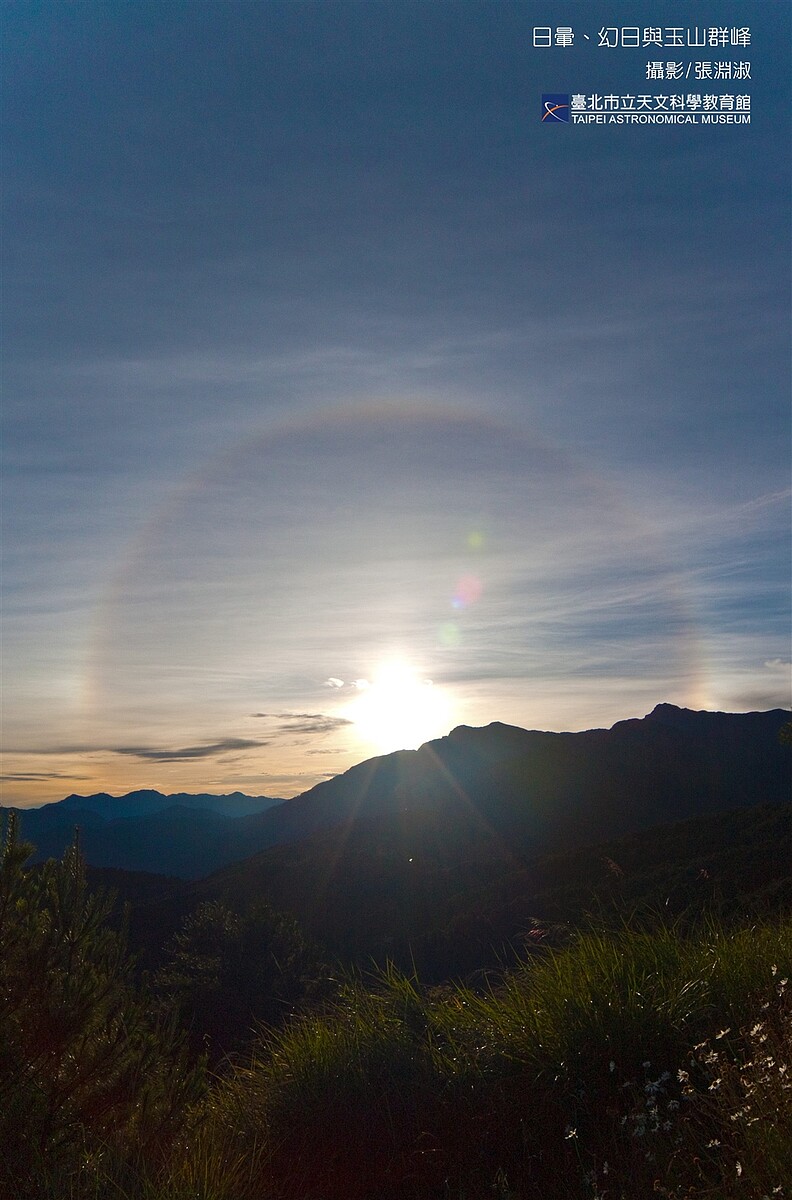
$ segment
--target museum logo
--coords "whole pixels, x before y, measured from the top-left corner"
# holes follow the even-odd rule
[[[556,122],[569,123],[570,105],[570,94],[542,94],[542,112],[541,119],[543,123],[551,123]]]

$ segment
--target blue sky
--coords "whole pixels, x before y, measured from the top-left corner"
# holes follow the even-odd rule
[[[576,730],[646,713],[659,701],[736,711],[789,704],[789,7],[783,2],[697,4],[696,27],[751,27],[751,45],[677,50],[597,47],[601,26],[693,27],[688,3],[477,3],[462,1],[3,4],[5,115],[3,442],[4,803],[31,803],[99,789],[234,790],[289,796],[373,753],[418,743],[462,722]],[[548,126],[540,121],[541,93],[691,92],[750,94],[751,125]],[[646,83],[647,60],[751,62],[749,82]],[[534,48],[533,27],[573,27],[574,47]]]

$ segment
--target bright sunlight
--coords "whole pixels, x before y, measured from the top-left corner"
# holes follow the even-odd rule
[[[372,680],[361,679],[356,682],[357,696],[348,709],[349,717],[354,723],[360,739],[379,752],[386,753],[400,749],[414,749],[427,741],[447,734],[452,724],[451,706],[445,693],[404,663],[388,663],[378,670]]]

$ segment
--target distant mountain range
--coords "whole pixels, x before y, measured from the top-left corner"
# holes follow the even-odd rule
[[[131,792],[121,797],[114,797],[106,793],[100,793],[87,796],[72,794],[56,804],[44,806],[36,812],[57,808],[60,813],[90,812],[106,820],[125,818],[145,817],[176,807],[210,811],[225,817],[234,818],[258,813],[284,801],[279,799],[263,796],[252,797],[237,791],[229,794],[195,794],[179,793],[166,795],[154,790],[143,789]]]
[[[401,751],[366,761],[286,802],[268,797],[163,795],[148,790],[121,796],[74,797],[20,814],[22,834],[36,845],[38,859],[61,854],[79,825],[84,856],[91,865],[159,872],[194,879],[262,851],[297,843],[314,846],[316,862],[362,841],[369,850],[378,838],[382,865],[392,852],[409,857],[410,845],[439,862],[500,859],[505,851],[514,858],[574,849],[662,824],[748,806],[782,803],[790,799],[790,747],[779,744],[779,731],[792,717],[786,710],[740,714],[695,712],[662,703],[646,717],[580,733],[540,733],[497,723],[481,728],[460,727],[415,751]]]
[[[193,879],[273,844],[272,810],[285,801],[265,796],[251,797],[238,792],[222,795],[177,793],[169,796],[152,790],[138,790],[117,798],[104,793],[89,796],[71,795],[62,801],[38,808],[19,811],[21,835],[36,846],[34,862],[61,856],[79,828],[82,853],[90,865],[149,871]]]

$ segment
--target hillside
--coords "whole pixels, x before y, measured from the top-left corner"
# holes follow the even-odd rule
[[[193,1194],[196,1169],[212,1196],[345,1199],[415,1197],[480,1194],[568,1198],[554,1185],[594,1162],[604,1194],[649,1195],[660,1168],[674,1195],[732,1195],[721,1186],[738,1160],[769,1195],[787,1168],[786,1135],[757,1144],[755,1130],[790,1129],[787,1098],[789,937],[792,894],[792,802],[761,802],[787,792],[788,748],[777,741],[786,714],[692,714],[664,707],[643,720],[583,735],[538,734],[502,726],[459,731],[421,750],[365,763],[290,805],[228,818],[208,806],[161,805],[114,820],[107,797],[83,809],[75,797],[59,811],[86,814],[85,836],[124,830],[126,853],[178,861],[186,875],[192,852],[252,823],[268,821],[271,846],[196,881],[94,866],[87,880],[119,889],[116,907],[84,890],[77,854],[21,873],[10,841],[5,884],[13,898],[8,983],[13,1030],[30,1073],[9,1072],[6,1084],[25,1120],[6,1120],[6,1174],[15,1196],[30,1170],[31,1130],[48,1152],[53,1200],[83,1166],[96,1112],[109,1103],[124,1132],[115,1159],[102,1158],[101,1172],[125,1177],[127,1157],[152,1172],[129,1196]],[[67,1013],[57,1073],[40,1057],[40,1012]],[[125,1046],[134,1087],[106,1091],[107,1063],[117,1064]],[[128,926],[134,960],[116,952],[123,944],[122,900],[131,903]],[[59,1118],[58,1129],[37,1126],[41,1094]],[[77,931],[82,1005],[75,1008],[73,945]],[[773,1085],[762,1114],[734,1124]],[[651,1138],[652,1158],[633,1154],[638,1134]],[[94,1044],[101,1066],[84,1070],[85,1045]],[[625,829],[620,836],[586,841],[592,829]],[[730,1166],[708,1152],[730,1140]],[[149,1150],[167,1145],[167,1165]]]
[[[492,830],[519,844],[521,850],[581,845],[667,821],[755,803],[780,802],[789,798],[789,764],[786,749],[778,744],[778,732],[791,715],[782,710],[741,714],[694,712],[663,703],[645,718],[619,722],[609,730],[562,733],[528,731],[496,722],[484,728],[461,727],[415,751],[405,751],[371,759],[291,800],[275,816],[276,839],[287,843],[336,824],[414,808],[479,823],[483,835]]]
[[[169,796],[152,790],[138,790],[117,798],[104,793],[88,796],[72,795],[57,803],[19,812],[20,833],[36,846],[35,862],[62,855],[73,839],[75,828],[79,828],[82,853],[89,864],[135,871],[148,871],[194,879],[274,843],[273,812],[285,802],[275,797],[248,796],[238,792],[227,795],[177,793]]]
[[[416,965],[424,981],[437,981],[495,965],[508,946],[520,946],[534,929],[543,938],[562,927],[584,925],[590,916],[617,921],[639,909],[661,911],[669,918],[710,910],[734,918],[792,909],[792,803],[733,810],[675,822],[576,850],[521,857],[496,837],[483,838],[470,828],[445,835],[427,821],[381,818],[358,822],[345,838],[326,833],[258,854],[195,883],[176,883],[148,901],[133,894],[132,939],[154,963],[163,942],[199,904],[212,900],[244,913],[263,901],[296,917],[304,931],[333,955],[365,965],[392,959],[406,970]],[[123,876],[94,872],[95,881],[124,888]]]
[[[792,1056],[788,982],[792,975],[792,922],[772,901],[763,919],[666,920],[626,911],[616,896],[617,921],[575,931],[536,925],[506,972],[430,989],[410,971],[326,972],[324,993],[311,986],[322,966],[296,928],[260,904],[242,918],[218,902],[208,904],[172,943],[163,970],[137,979],[106,902],[86,889],[78,854],[25,871],[12,824],[1,866],[6,912],[0,933],[3,1017],[8,1049],[0,1066],[4,1155],[0,1164],[0,1195],[17,1200],[196,1198],[200,1200],[420,1200],[491,1195],[518,1200],[579,1200],[608,1195],[700,1200],[780,1195],[792,1169],[792,1112],[788,1077]],[[737,844],[757,875],[789,885],[788,859],[773,863],[773,845],[789,837],[790,805],[785,810],[754,808],[719,817],[730,853]],[[712,817],[669,830],[671,850],[712,851]],[[650,834],[621,845],[622,860],[643,869]],[[141,898],[157,881],[137,876],[129,881]],[[605,869],[619,881],[630,875],[612,859]],[[206,1071],[201,1055],[208,1048],[214,1069]],[[203,885],[176,883],[186,895]]]
[[[198,878],[256,852],[328,834],[328,854],[336,855],[359,824],[384,820],[383,844],[398,834],[400,852],[410,858],[410,829],[417,829],[423,842],[437,841],[438,852],[488,861],[500,841],[516,859],[585,846],[668,822],[751,805],[784,802],[790,796],[788,748],[779,744],[778,732],[791,715],[783,710],[741,714],[696,712],[660,704],[647,717],[581,733],[546,733],[494,723],[484,728],[461,727],[415,751],[401,751],[368,760],[286,802],[263,797],[162,797],[157,793],[133,793],[116,801],[109,797],[70,797],[56,805],[21,813],[22,833],[37,845],[39,859],[61,854],[78,825],[87,863]]]

